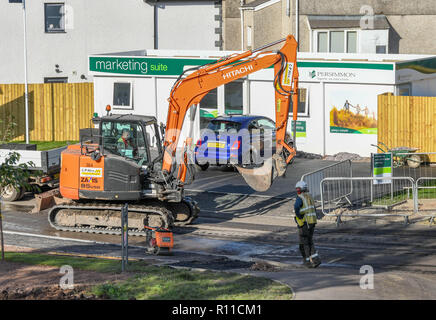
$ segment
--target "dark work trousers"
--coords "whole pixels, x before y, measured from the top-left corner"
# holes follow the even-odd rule
[[[313,236],[316,224],[310,224],[304,223],[303,227],[298,227],[299,237],[299,245],[300,251],[303,257],[303,258],[307,258],[314,254],[315,254],[315,248],[313,242]]]

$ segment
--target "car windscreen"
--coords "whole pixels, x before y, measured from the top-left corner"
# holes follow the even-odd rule
[[[225,120],[211,120],[208,126],[208,129],[213,131],[216,133],[233,132],[237,133],[241,128],[241,123]]]

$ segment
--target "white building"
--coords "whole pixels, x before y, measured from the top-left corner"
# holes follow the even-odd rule
[[[392,93],[399,95],[436,96],[436,57],[432,56],[409,55],[341,54],[299,53],[298,58],[300,94],[299,98],[297,130],[297,148],[303,151],[321,154],[333,154],[345,151],[367,156],[376,151],[371,145],[377,143],[377,98],[379,94]],[[166,123],[168,108],[168,99],[171,88],[176,79],[186,68],[211,62],[230,52],[143,50],[145,51],[120,54],[94,55],[89,57],[89,73],[94,76],[95,110],[99,115],[104,115],[106,105],[112,105],[114,113],[130,113],[156,116],[159,122]],[[207,120],[220,114],[249,114],[266,116],[274,120],[274,90],[273,85],[274,71],[272,67],[254,73],[243,79],[229,83],[210,92],[201,101],[194,124],[194,141],[199,138],[201,128],[205,126]],[[356,127],[353,120],[347,123],[342,120],[351,116],[363,123]],[[186,137],[189,126],[186,118],[181,141]],[[288,129],[289,133],[291,129],[289,120]]]
[[[97,52],[109,52],[130,51],[144,48],[202,50],[220,50],[221,42],[220,20],[221,6],[220,1],[207,1],[192,0],[188,1],[154,0],[62,0],[58,1],[40,0],[26,0],[28,79],[29,83],[58,82],[88,82],[93,80],[88,75],[88,55]],[[24,33],[22,4],[1,0],[0,5],[0,83],[24,83]]]

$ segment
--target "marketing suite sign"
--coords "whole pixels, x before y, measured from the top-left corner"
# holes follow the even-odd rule
[[[89,59],[89,70],[91,74],[98,75],[115,75],[138,76],[171,76],[180,75],[183,71],[185,65],[202,65],[215,60],[209,59],[181,59],[161,58],[139,57],[129,57],[95,56],[91,56]]]
[[[298,61],[299,77],[299,82],[331,82],[354,83],[383,84],[395,84],[395,69],[393,63],[366,63],[344,62],[310,61]],[[89,56],[89,71],[91,75],[148,76],[177,76],[181,74],[186,67],[198,66],[217,61],[213,59],[185,58],[161,58],[134,56],[130,57],[126,56]],[[271,78],[272,66],[266,70],[259,71],[254,74],[250,74],[248,78],[256,80],[259,75],[262,79],[266,76],[267,80]],[[292,74],[293,65],[287,64],[287,73]]]

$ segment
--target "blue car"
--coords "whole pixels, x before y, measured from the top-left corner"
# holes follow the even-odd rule
[[[251,167],[263,165],[263,161],[275,153],[276,139],[275,121],[263,116],[243,115],[237,115],[235,116],[220,116],[210,121],[206,129],[202,130],[201,137],[197,142],[195,148],[195,162],[202,170],[206,170],[210,165],[239,165],[245,167]]]

